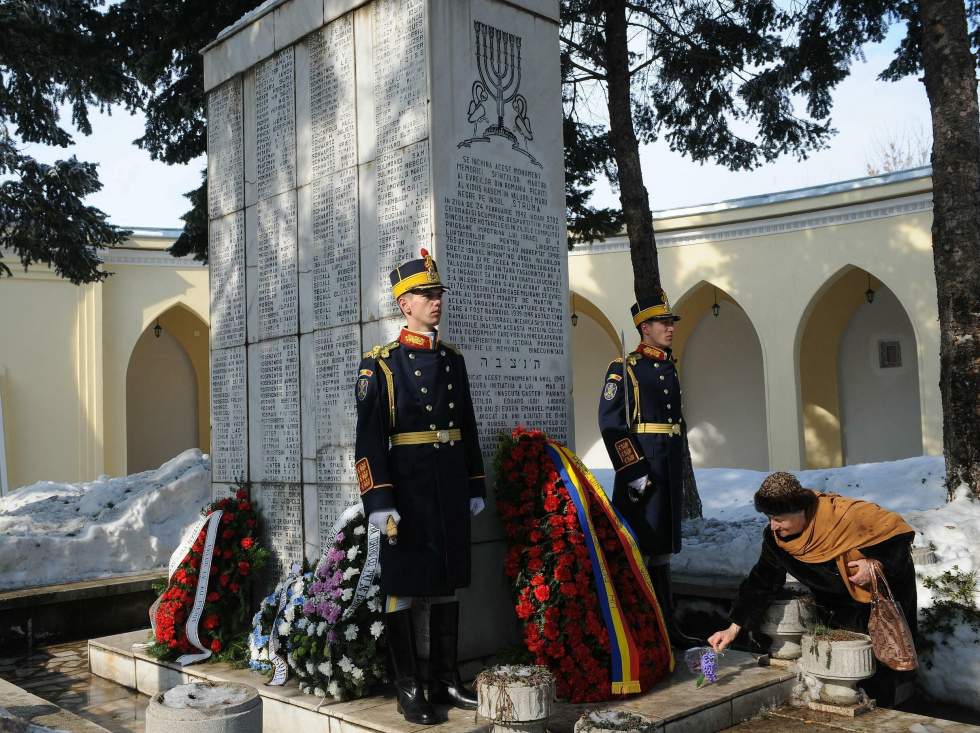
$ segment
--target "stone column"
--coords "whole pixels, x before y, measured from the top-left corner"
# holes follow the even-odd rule
[[[442,334],[465,354],[488,468],[500,432],[519,424],[541,427],[560,440],[571,440],[571,392],[557,0],[291,0],[265,4],[220,34],[204,53],[209,125],[209,203],[212,292],[212,467],[216,495],[240,477],[248,481],[268,523],[277,573],[302,555],[315,561],[331,522],[359,498],[353,464],[355,371],[362,352],[394,338],[403,322],[390,295],[388,272],[425,246],[431,250],[451,288]],[[465,623],[463,655],[490,653],[515,626],[501,570],[504,547],[490,488],[490,510],[474,523],[473,586],[463,593],[464,617],[478,612],[494,623]]]

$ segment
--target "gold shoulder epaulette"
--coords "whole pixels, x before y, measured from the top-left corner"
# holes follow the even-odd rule
[[[628,362],[629,366],[635,366],[639,361],[641,357],[635,353],[631,353],[628,358]]]
[[[460,349],[455,345],[449,342],[440,339],[438,343],[448,349],[459,356],[461,353]]]
[[[396,340],[383,345],[375,345],[370,351],[363,353],[363,358],[367,358],[369,357],[375,359],[389,357],[391,350],[400,346],[399,342]]]

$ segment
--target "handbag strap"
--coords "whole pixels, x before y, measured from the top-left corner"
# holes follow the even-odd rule
[[[870,563],[872,570],[871,576],[872,584],[872,603],[875,603],[877,598],[883,595],[888,599],[895,603],[895,600],[884,572],[883,567],[881,562],[873,559]],[[879,577],[884,586],[885,593],[881,594],[878,583]]]

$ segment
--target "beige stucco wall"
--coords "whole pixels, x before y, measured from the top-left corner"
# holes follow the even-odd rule
[[[4,321],[0,346],[8,482],[11,489],[40,480],[88,481],[101,474],[122,475],[127,473],[126,381],[129,362],[139,336],[159,319],[184,348],[198,378],[198,444],[205,451],[209,443],[208,312],[208,268],[185,259],[176,260],[163,251],[173,240],[172,234],[132,238],[125,246],[106,253],[106,269],[115,273],[101,284],[74,286],[44,267],[33,267],[26,274],[14,259],[5,258],[15,277],[0,279],[0,308]]]
[[[707,211],[670,212],[656,222],[662,283],[673,301],[685,310],[689,296],[700,300],[689,305],[698,312],[711,303],[712,289],[697,286],[708,283],[741,306],[758,335],[762,353],[769,463],[773,469],[798,469],[806,464],[810,444],[822,451],[811,463],[825,465],[840,459],[839,426],[819,419],[836,394],[836,369],[812,369],[814,343],[838,343],[845,321],[832,337],[807,330],[813,314],[819,311],[822,328],[831,329],[826,312],[814,308],[834,283],[849,291],[830,307],[846,311],[851,300],[860,301],[867,286],[866,276],[853,275],[862,284],[848,287],[847,273],[857,267],[886,283],[905,309],[915,334],[923,453],[938,454],[942,448],[940,399],[938,389],[938,319],[931,247],[931,179],[922,175],[890,184],[869,180],[829,193],[753,205],[724,204]],[[634,294],[621,283],[631,282],[631,266],[624,242],[613,241],[569,257],[570,288],[595,304],[617,329],[631,330],[629,310]],[[683,321],[678,345],[682,363],[685,334]]]

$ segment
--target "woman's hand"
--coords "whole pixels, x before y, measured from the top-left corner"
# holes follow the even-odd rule
[[[714,651],[718,652],[722,651],[726,648],[734,641],[741,629],[738,624],[732,623],[728,628],[714,633],[707,641]]]
[[[855,573],[847,577],[853,584],[864,587],[870,584],[872,576],[870,561],[863,558],[848,563],[848,568]]]

